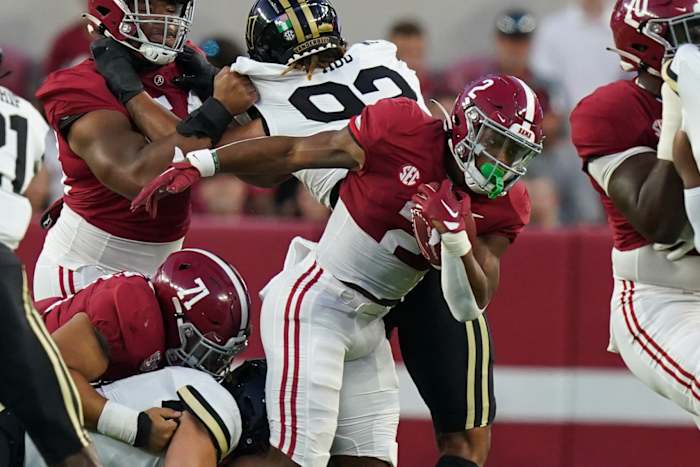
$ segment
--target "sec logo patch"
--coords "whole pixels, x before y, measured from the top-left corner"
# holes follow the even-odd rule
[[[420,173],[418,169],[414,166],[410,165],[406,165],[401,168],[399,176],[399,180],[406,186],[414,186],[419,182],[420,178]]]

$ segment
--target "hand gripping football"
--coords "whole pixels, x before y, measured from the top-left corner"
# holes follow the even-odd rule
[[[425,217],[421,208],[417,206],[411,209],[413,233],[422,254],[431,265],[436,269],[440,269],[441,265],[441,255],[440,234],[434,227]]]

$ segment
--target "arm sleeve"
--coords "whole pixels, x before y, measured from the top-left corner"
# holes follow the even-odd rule
[[[208,432],[216,449],[219,462],[233,451],[239,442],[242,430],[242,424],[239,410],[237,404],[232,395],[207,374],[195,372],[189,384],[180,388],[177,392],[180,399],[186,407],[204,426]]]
[[[345,178],[348,172],[346,169],[311,169],[297,172],[293,174],[306,188],[316,200],[325,206],[332,209],[332,203],[331,196],[333,189],[339,182]]]
[[[623,152],[593,159],[588,162],[587,169],[590,176],[594,179],[607,195],[609,183],[616,169],[624,162],[631,157],[641,154],[656,151],[652,148],[646,147],[635,147]]]
[[[443,294],[446,301],[453,316],[457,321],[464,322],[470,321],[476,319],[482,314],[484,310],[479,308],[474,295],[463,263],[461,258],[447,252],[445,248],[442,248],[441,259],[441,279]]]
[[[670,67],[672,71],[677,79],[677,91],[680,96],[682,112],[682,128],[687,134],[690,141],[693,152],[697,161],[700,156],[700,109],[698,109],[698,103],[700,103],[700,92],[697,88],[697,81],[700,76],[700,53],[695,45],[684,45],[679,48],[675,57]]]

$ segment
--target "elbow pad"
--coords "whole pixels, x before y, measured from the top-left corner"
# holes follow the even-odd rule
[[[454,318],[458,321],[465,322],[476,319],[485,311],[479,307],[468,279],[461,257],[456,256],[443,249],[441,256],[441,280],[444,297]]]

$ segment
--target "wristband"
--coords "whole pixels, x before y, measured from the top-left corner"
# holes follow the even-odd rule
[[[203,105],[193,112],[184,120],[177,125],[177,132],[182,135],[188,137],[192,136],[201,137],[207,137],[211,139],[213,146],[217,143],[233,120],[233,116],[224,106],[221,102],[211,96]]]
[[[215,151],[206,149],[189,152],[186,158],[200,173],[202,177],[210,177],[216,174],[219,169],[219,160]]]
[[[471,252],[472,246],[466,231],[461,231],[456,233],[445,233],[441,234],[441,246],[443,250],[454,256],[461,257]]]
[[[97,427],[97,431],[102,434],[124,442],[130,445],[133,445],[138,433],[138,424],[139,412],[123,405],[108,400],[103,409],[98,421]]]
[[[152,420],[146,412],[141,412],[138,414],[137,425],[137,433],[134,442],[133,446],[135,447],[144,448],[148,446],[148,441],[149,441],[152,428]]]

